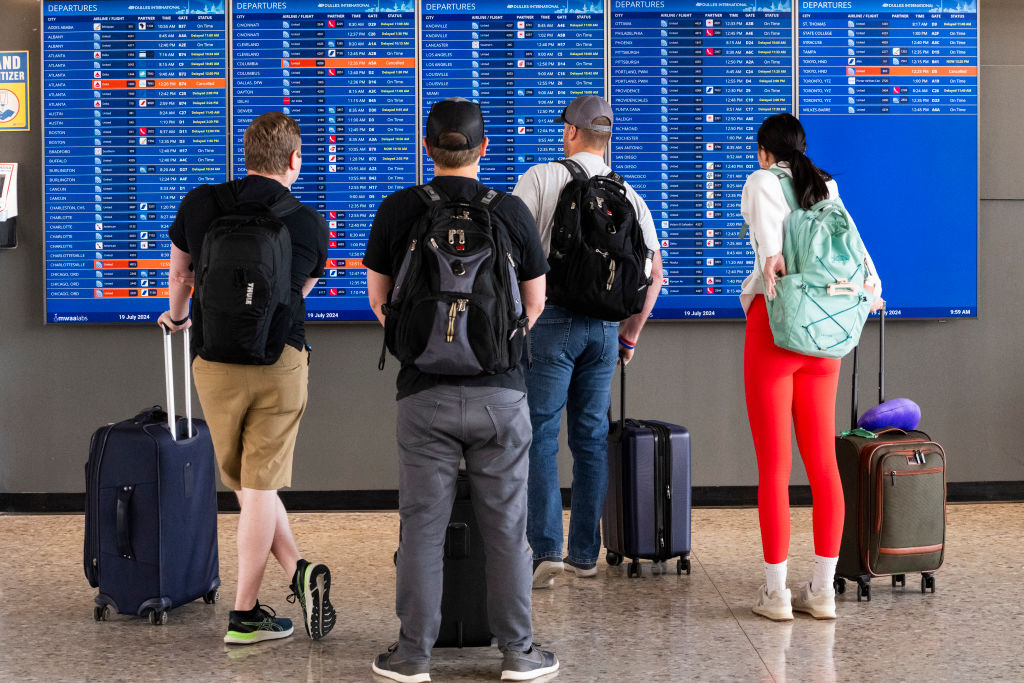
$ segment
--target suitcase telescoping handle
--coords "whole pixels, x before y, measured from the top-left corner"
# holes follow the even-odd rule
[[[879,404],[884,403],[885,388],[884,384],[885,376],[884,370],[885,366],[885,316],[886,310],[884,302],[879,312],[880,319],[879,332],[880,336],[879,347],[879,371],[878,378]],[[853,351],[852,386],[851,417],[851,430],[857,428],[858,416],[858,353],[859,345]]]
[[[176,418],[172,352],[171,331],[161,325],[163,336],[166,397],[168,428],[174,441],[178,440],[175,425]],[[192,419],[190,358],[190,329],[183,329],[184,364],[184,378],[187,436],[189,438],[193,437]]]

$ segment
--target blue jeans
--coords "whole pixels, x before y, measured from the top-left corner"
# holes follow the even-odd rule
[[[607,455],[608,413],[611,383],[618,356],[617,324],[573,313],[549,303],[530,332],[534,365],[525,372],[533,437],[529,457],[527,537],[535,559],[561,559],[563,542],[562,509],[557,460],[562,407],[567,409],[568,442],[573,458],[572,494],[567,557],[574,564],[585,566],[596,564],[601,545],[600,524],[608,480]]]

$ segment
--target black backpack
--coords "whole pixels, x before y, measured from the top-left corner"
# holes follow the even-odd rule
[[[635,210],[629,200],[623,178],[615,173],[590,177],[578,163],[570,159],[558,160],[570,171],[573,179],[563,188],[555,209],[548,260],[550,268],[547,278],[547,297],[549,301],[577,313],[609,321],[620,321],[642,310],[651,279],[649,267],[653,254],[646,246]]]
[[[527,319],[523,306],[507,228],[492,210],[506,195],[486,188],[471,201],[449,200],[439,189],[427,184],[414,188],[428,208],[409,233],[411,238],[385,305],[385,347],[401,362],[429,374],[467,376],[504,373],[518,366],[526,337]],[[385,355],[382,349],[379,367],[383,369]]]
[[[279,359],[295,319],[296,305],[291,282],[292,248],[290,235],[281,218],[298,210],[302,205],[290,193],[269,207],[261,202],[237,202],[232,183],[223,183],[212,188],[222,214],[212,222],[204,237],[199,264],[196,270],[196,292],[202,324],[197,354],[208,361],[254,365],[271,365]]]

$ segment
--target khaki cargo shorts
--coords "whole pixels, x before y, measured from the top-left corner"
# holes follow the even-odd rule
[[[308,386],[308,352],[287,345],[276,364],[265,366],[210,362],[196,356],[192,365],[196,388],[210,432],[223,483],[232,490],[244,488],[262,490],[276,490],[291,484],[293,454],[300,421],[306,407]]]

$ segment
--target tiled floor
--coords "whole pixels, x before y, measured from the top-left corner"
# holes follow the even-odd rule
[[[890,589],[887,579],[873,583],[873,601],[857,603],[854,590],[840,597],[836,622],[822,622],[800,616],[792,623],[771,623],[749,612],[762,576],[755,509],[698,509],[693,512],[693,574],[678,576],[673,572],[632,579],[604,566],[596,579],[558,578],[553,589],[534,592],[535,640],[557,652],[563,664],[557,681],[975,681],[1024,681],[1022,576],[1024,572],[1024,505],[950,505],[947,562],[937,574],[936,594],[920,594],[918,577],[908,577],[907,588]],[[305,554],[330,564],[334,578],[332,596],[341,616],[337,627],[323,642],[309,642],[299,626],[294,637],[247,647],[226,647],[221,641],[233,595],[235,515],[220,516],[222,599],[215,607],[196,602],[172,611],[168,625],[155,628],[142,619],[120,616],[99,624],[92,619],[92,595],[81,570],[82,516],[0,516],[0,679],[7,681],[107,680],[128,681],[379,681],[370,672],[370,660],[395,639],[393,550],[398,528],[395,513],[293,514],[293,528]],[[498,680],[500,658],[494,649],[435,651],[432,672],[434,681]],[[794,509],[790,585],[809,575],[811,565],[810,510]],[[272,562],[263,598],[285,616],[298,617],[297,608],[285,602],[287,578]]]

